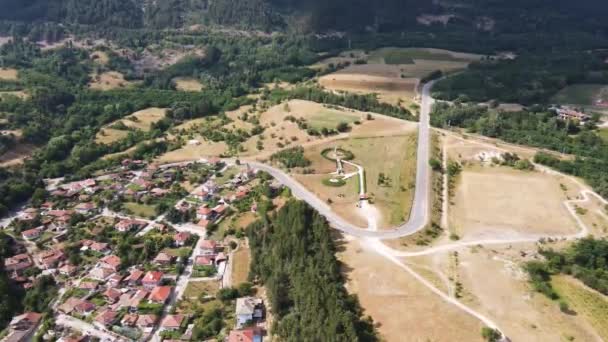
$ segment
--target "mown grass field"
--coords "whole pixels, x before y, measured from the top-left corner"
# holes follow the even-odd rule
[[[566,276],[557,276],[552,278],[552,285],[555,289],[566,301],[576,313],[584,317],[594,328],[599,336],[604,340],[608,340],[608,298],[595,291],[587,288],[576,280]]]
[[[233,255],[232,278],[232,282],[233,286],[237,286],[239,284],[247,281],[248,276],[251,257],[251,253],[249,247],[241,245],[238,249]]]
[[[356,121],[361,119],[354,116],[345,114],[339,111],[329,110],[323,110],[310,116],[308,120],[310,127],[317,129],[327,128],[328,129],[335,129],[339,123],[344,122],[348,124],[352,124]]]
[[[383,62],[387,64],[413,64],[417,60],[449,61],[454,62],[469,62],[479,57],[472,54],[460,54],[445,50],[418,48],[382,48],[371,53],[369,60],[375,62]]]
[[[203,292],[213,297],[217,292],[219,288],[219,281],[211,280],[209,281],[192,281],[188,282],[187,286],[184,292],[184,298],[199,297]]]
[[[141,204],[133,202],[128,202],[123,204],[124,208],[133,213],[133,215],[138,216],[144,218],[152,218],[156,216],[155,209],[153,206],[149,205]]]
[[[559,104],[569,104],[590,106],[595,104],[595,101],[599,99],[608,100],[608,86],[596,84],[575,84],[567,87],[563,89],[554,96],[552,97],[551,102]]]

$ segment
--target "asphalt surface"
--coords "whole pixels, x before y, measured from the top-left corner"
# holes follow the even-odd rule
[[[420,114],[417,153],[417,167],[414,200],[409,220],[405,223],[391,229],[379,231],[359,227],[348,222],[332,211],[327,204],[282,170],[258,162],[246,161],[253,167],[269,173],[280,182],[291,189],[293,195],[306,202],[314,208],[328,220],[332,227],[350,235],[361,237],[372,237],[384,239],[392,239],[412,235],[425,227],[428,221],[429,215],[430,167],[429,163],[430,151],[430,130],[429,117],[432,105],[434,101],[430,96],[430,92],[433,82],[429,82],[423,87]]]

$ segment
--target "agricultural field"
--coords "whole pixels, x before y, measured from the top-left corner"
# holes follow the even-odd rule
[[[18,72],[16,69],[8,68],[0,68],[0,80],[12,81],[16,81],[18,78]]]
[[[133,215],[144,218],[152,218],[156,216],[155,210],[154,206],[153,206],[142,204],[131,202],[127,202],[123,204],[126,211],[127,211]]]
[[[599,101],[608,101],[608,86],[597,84],[574,84],[566,87],[556,94],[551,100],[553,102],[559,104],[593,106]]]
[[[579,281],[567,276],[556,276],[552,278],[551,284],[559,294],[563,297],[573,310],[591,324],[599,336],[604,340],[608,340],[608,299],[603,295],[587,287]]]
[[[124,75],[118,72],[114,71],[108,71],[100,74],[95,74],[91,75],[91,80],[89,83],[89,89],[104,91],[121,88],[125,88],[134,84],[129,81],[125,80]]]
[[[96,138],[96,142],[104,144],[110,144],[124,138],[128,135],[129,130],[140,130],[146,132],[150,130],[153,123],[157,122],[164,118],[167,109],[151,107],[134,113],[122,119],[113,122],[103,127],[98,133]],[[124,126],[119,128],[118,126]]]
[[[382,48],[374,51],[369,55],[369,63],[402,64],[412,64],[419,60],[441,61],[456,62],[465,62],[469,63],[481,59],[481,55],[454,52],[440,49],[422,48],[392,48]]]
[[[242,241],[240,242],[241,246],[235,251],[232,256],[232,286],[238,286],[238,284],[242,283],[247,281],[249,272],[249,268],[251,260],[251,252],[248,246],[244,246]]]
[[[210,281],[192,281],[188,282],[187,286],[184,292],[184,298],[197,298],[205,293],[211,296],[215,296],[216,293],[219,289],[219,282],[212,280]]]
[[[502,236],[528,234],[571,234],[578,231],[578,227],[562,203],[568,198],[560,188],[560,180],[556,177],[533,171],[520,171],[505,167],[476,166],[465,167],[458,179],[454,196],[451,200],[452,206],[450,210],[450,229],[460,236],[476,236],[487,234],[494,236]]]
[[[205,88],[204,87],[200,81],[196,79],[192,78],[183,77],[173,78],[173,82],[175,85],[176,90],[183,91],[193,92],[197,92],[202,90]]]

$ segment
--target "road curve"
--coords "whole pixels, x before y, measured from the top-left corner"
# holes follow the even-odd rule
[[[301,184],[283,171],[265,164],[253,161],[245,161],[255,168],[267,172],[280,182],[291,189],[293,196],[305,201],[325,217],[333,227],[347,234],[360,237],[371,237],[385,239],[392,239],[414,234],[425,227],[429,218],[430,168],[429,164],[430,148],[430,130],[429,117],[432,105],[434,101],[430,96],[430,92],[433,82],[429,82],[423,86],[420,114],[417,153],[417,165],[415,191],[410,217],[406,223],[388,230],[377,231],[359,227],[346,221],[334,212],[324,201],[308,190]]]

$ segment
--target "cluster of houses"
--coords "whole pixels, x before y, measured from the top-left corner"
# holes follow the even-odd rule
[[[32,286],[37,273],[27,271],[35,268],[53,276],[65,292],[56,305],[56,311],[90,323],[99,329],[110,333],[117,327],[138,333],[141,339],[160,331],[182,331],[185,340],[192,332],[194,318],[181,314],[167,314],[164,309],[174,298],[179,273],[175,265],[187,265],[191,267],[224,268],[228,258],[221,243],[211,240],[197,240],[194,234],[185,230],[175,230],[167,223],[132,217],[128,215],[111,215],[106,207],[110,199],[120,198],[135,201],[145,196],[159,198],[169,194],[178,174],[187,171],[188,165],[178,165],[168,168],[148,166],[145,162],[126,159],[116,171],[99,177],[49,187],[49,195],[45,202],[34,208],[26,208],[17,215],[11,227],[18,235],[12,256],[5,258],[4,267],[13,280],[27,290]],[[206,179],[189,194],[190,200],[179,201],[175,209],[195,211],[191,223],[203,229],[229,215],[231,203],[246,197],[250,191],[248,183],[255,178],[255,172],[247,167],[223,184],[218,184],[212,179]],[[118,234],[148,233],[148,229],[156,229],[155,234],[171,237],[171,248],[162,250],[142,264],[126,267],[117,249],[108,238],[100,239],[96,236],[107,229],[113,229]],[[234,342],[261,341],[264,330],[255,324],[264,319],[264,307],[261,300],[247,297],[238,299],[236,308],[237,324],[227,339]],[[40,322],[41,314],[27,313],[13,319],[10,326],[11,341],[27,341]],[[88,235],[76,241],[70,226],[86,220]],[[174,251],[184,247],[192,248],[191,260],[182,260]],[[73,263],[74,252],[83,258],[82,262]],[[210,164],[215,168],[219,162],[215,161]]]
[[[550,110],[554,111],[557,115],[560,120],[569,121],[573,121],[581,123],[590,120],[591,116],[568,106],[564,106],[556,107],[555,106],[550,108]]]

